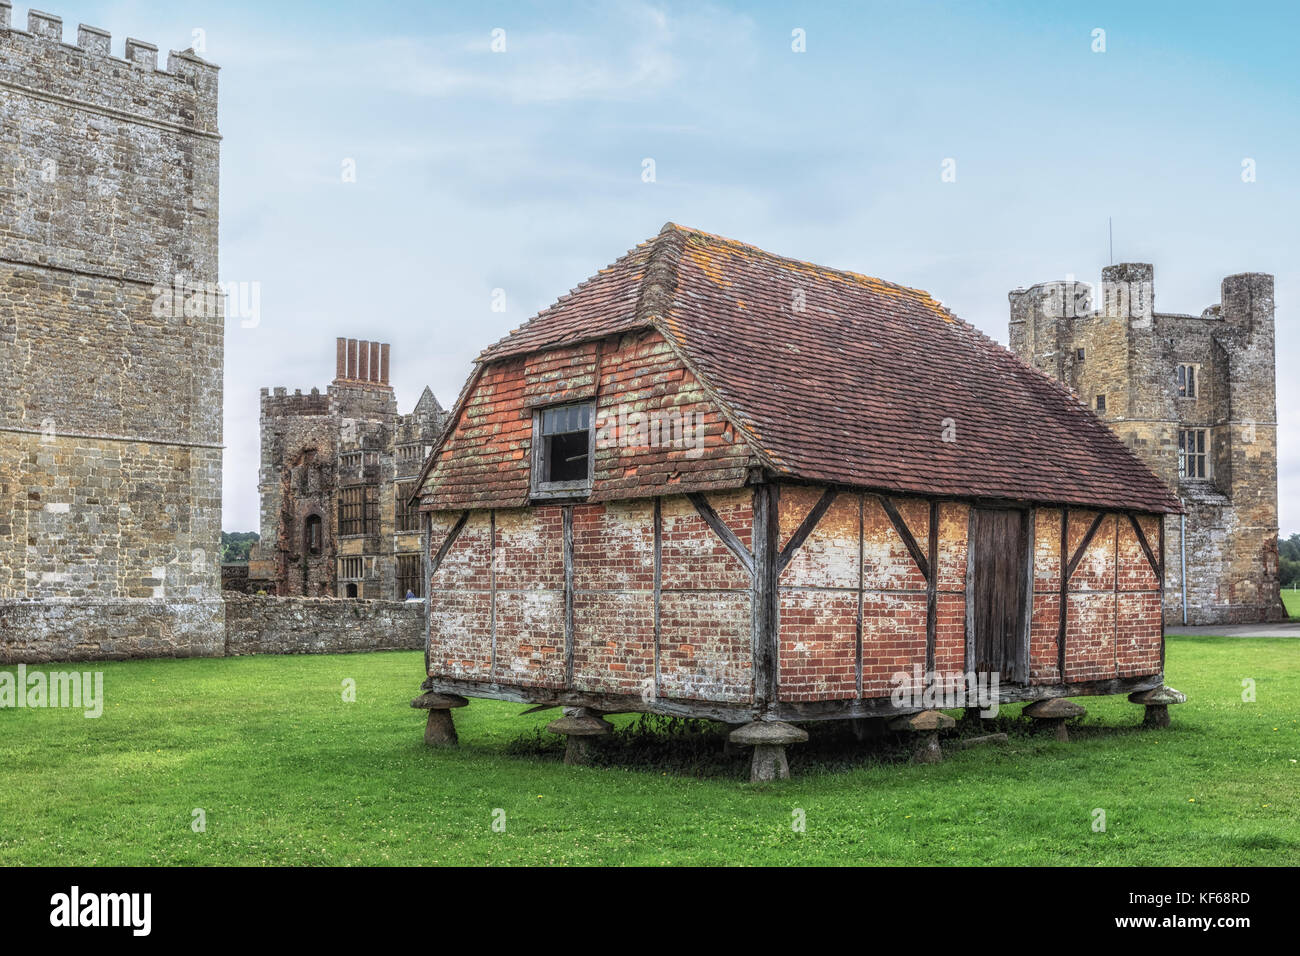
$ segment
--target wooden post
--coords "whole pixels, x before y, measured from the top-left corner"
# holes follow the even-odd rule
[[[754,704],[757,712],[764,713],[777,698],[777,636],[779,627],[777,589],[779,533],[778,494],[775,484],[762,484],[755,487],[753,500],[754,518],[753,528],[752,625],[754,684]]]

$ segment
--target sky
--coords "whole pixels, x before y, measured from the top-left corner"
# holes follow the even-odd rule
[[[1114,260],[1153,262],[1157,311],[1197,314],[1218,300],[1222,277],[1252,270],[1276,275],[1281,533],[1300,532],[1300,426],[1292,414],[1300,389],[1290,372],[1300,344],[1299,80],[1291,60],[1300,12],[1288,4],[1156,3],[664,3],[639,0],[587,3],[84,2],[43,0],[73,42],[78,21],[110,30],[117,56],[127,35],[178,51],[197,43],[220,72],[221,190],[220,279],[259,286],[258,317],[230,316],[225,337],[224,529],[256,530],[259,388],[325,388],[333,378],[336,335],[388,341],[399,409],[409,412],[426,384],[450,408],[479,351],[671,221],[742,240],[777,253],[923,288],[998,341],[1007,342],[1007,290],[1069,275],[1095,282],[1109,259],[1107,218],[1113,221]]]

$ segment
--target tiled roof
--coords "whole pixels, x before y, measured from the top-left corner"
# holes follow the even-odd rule
[[[1158,512],[1179,512],[1179,500],[1092,412],[1065,388],[952,314],[924,292],[877,279],[781,257],[745,244],[671,224],[480,355],[481,364],[647,326],[660,330],[775,474],[799,479],[898,492],[1065,503]]]

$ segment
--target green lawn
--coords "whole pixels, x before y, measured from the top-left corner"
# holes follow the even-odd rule
[[[456,714],[463,745],[456,751],[428,751],[422,744],[423,713],[409,709],[422,663],[418,652],[85,664],[104,671],[106,707],[99,720],[68,710],[0,709],[0,864],[371,864],[584,863],[639,864],[1300,864],[1300,641],[1175,638],[1168,651],[1169,682],[1190,695],[1167,731],[1139,731],[1141,710],[1121,698],[1083,699],[1090,712],[1068,745],[1021,732],[1011,707],[998,722],[1013,732],[1009,746],[953,751],[940,766],[900,763],[895,749],[873,754],[845,743],[790,749],[795,779],[758,788],[744,781],[744,756],[724,761],[711,741],[688,737],[613,743],[612,766],[573,769],[560,763],[561,748],[536,732],[559,712],[520,717],[521,705],[476,701]],[[342,681],[355,679],[356,703],[342,702]],[[1255,702],[1242,701],[1242,679],[1255,680]],[[205,811],[206,831],[192,832],[193,809]],[[1095,808],[1106,811],[1106,832],[1093,832]],[[806,832],[794,831],[795,811],[803,811]]]
[[[1285,608],[1290,618],[1300,618],[1300,591],[1288,589],[1282,589],[1281,594]]]

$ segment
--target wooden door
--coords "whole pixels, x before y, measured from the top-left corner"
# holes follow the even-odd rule
[[[972,664],[977,673],[999,673],[1001,683],[1028,683],[1028,636],[1030,578],[1029,551],[1029,513],[1023,510],[974,508],[971,513],[968,612],[969,638],[973,644]]]

